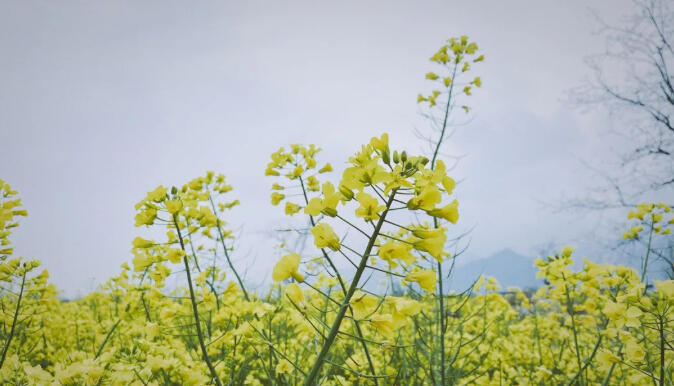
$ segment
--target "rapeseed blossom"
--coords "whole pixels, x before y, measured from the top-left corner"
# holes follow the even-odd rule
[[[640,203],[627,214],[626,240],[646,247],[641,269],[584,261],[581,266],[574,264],[574,247],[565,247],[553,255],[535,260],[543,284],[536,290],[501,289],[497,280],[481,276],[461,294],[441,290],[448,273],[439,267],[455,248],[448,239],[459,219],[458,201],[452,196],[456,183],[442,160],[391,148],[388,133],[371,138],[353,154],[341,171],[320,160],[319,146],[294,144],[273,152],[263,174],[273,178],[269,201],[294,219],[278,246],[280,257],[271,271],[272,285],[254,292],[248,286],[234,242],[235,235],[225,220],[240,200],[228,198],[233,189],[224,176],[210,171],[179,186],[159,185],[135,205],[135,224],[143,233],[131,240],[130,262],[122,264],[117,274],[83,298],[63,301],[38,261],[15,256],[9,237],[26,213],[16,191],[0,180],[0,298],[3,308],[0,336],[0,380],[3,384],[100,385],[309,384],[569,384],[666,384],[674,378],[673,324],[674,280],[649,280],[648,256],[663,254],[651,242],[671,242],[672,208],[664,203]],[[416,99],[429,109],[461,105],[449,96],[468,97],[483,85],[480,76],[468,75],[484,57],[466,35],[447,40],[430,59],[439,68],[425,75],[434,88]]]

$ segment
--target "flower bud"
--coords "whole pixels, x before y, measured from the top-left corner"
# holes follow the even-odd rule
[[[340,184],[339,187],[340,193],[348,200],[349,200],[353,199],[354,195],[354,194],[350,189],[345,186]]]
[[[330,207],[326,207],[320,212],[328,216],[332,217],[336,217],[338,213],[337,213],[336,209]]]
[[[385,164],[390,166],[390,156],[389,149],[387,148],[381,152],[382,159]]]

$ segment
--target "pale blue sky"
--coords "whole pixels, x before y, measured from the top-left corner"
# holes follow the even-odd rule
[[[596,28],[589,7],[611,22],[630,10],[629,1],[526,1],[340,2],[28,1],[0,2],[0,176],[19,190],[30,215],[13,236],[17,254],[42,259],[56,284],[68,295],[82,294],[118,271],[119,264],[130,259],[130,242],[139,231],[133,227],[134,203],[159,184],[178,185],[210,169],[227,175],[242,203],[228,221],[242,230],[238,264],[245,267],[254,257],[257,265],[248,272],[248,280],[257,284],[268,274],[275,256],[268,232],[283,220],[279,209],[269,206],[269,181],[262,176],[269,153],[290,142],[314,143],[324,148],[323,159],[338,167],[369,137],[389,131],[392,143],[416,152],[424,147],[413,135],[413,127],[424,129],[415,101],[417,93],[428,88],[423,74],[431,68],[427,59],[447,37],[465,34],[477,41],[487,60],[475,70],[485,83],[472,100],[475,118],[450,141],[450,151],[467,155],[454,174],[465,179],[457,192],[461,207],[461,229],[476,225],[469,256],[482,257],[506,247],[531,256],[544,243],[572,244],[597,226],[600,218],[554,213],[541,207],[536,201],[582,192],[588,180],[578,159],[600,160],[621,144],[602,142],[600,132],[610,124],[602,110],[581,114],[563,104],[564,92],[589,76],[582,57],[601,50],[604,41],[591,33]]]

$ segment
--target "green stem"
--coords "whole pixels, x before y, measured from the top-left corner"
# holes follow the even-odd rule
[[[651,225],[649,234],[649,238],[647,246],[647,252],[645,257],[644,262],[641,278],[641,280],[644,284],[648,284],[644,282],[646,276],[647,268],[649,257],[651,250],[652,237],[654,228],[654,224],[655,222],[652,218]]]
[[[213,211],[216,216],[216,225],[218,230],[219,238],[220,238],[225,255],[227,261],[230,268],[233,272],[242,290],[247,301],[251,301],[250,300],[248,293],[246,290],[242,280],[238,273],[234,267],[229,255],[224,239],[224,236],[222,232],[220,220],[218,216],[217,217],[218,212],[217,212],[212,198],[209,193],[209,199]]]
[[[439,260],[437,264],[438,268],[438,280],[439,302],[439,308],[440,332],[439,336],[440,342],[440,351],[441,361],[440,365],[441,375],[441,379],[442,385],[446,385],[445,378],[445,344],[444,340],[445,333],[444,298],[442,270],[442,264]]]
[[[217,386],[222,386],[215,369],[209,358],[200,323],[200,318],[198,310],[191,277],[191,273],[188,261],[188,257],[185,250],[184,241],[182,237],[177,219],[177,215],[173,214],[173,221],[178,235],[181,248],[184,253],[183,260],[187,277],[188,284],[192,308],[195,320],[195,323],[198,339],[204,360],[208,367],[212,377],[214,379]]]
[[[579,373],[581,374],[580,379],[580,385],[584,385],[584,380],[582,374],[583,368],[581,362],[581,357],[580,352],[577,335],[577,331],[575,321],[573,304],[570,297],[569,292],[568,286],[565,282],[565,288],[567,303],[567,311],[571,317],[572,327],[573,336],[578,368],[579,368]],[[562,277],[566,280],[564,276]]]
[[[374,377],[376,375],[374,365],[366,342],[362,333],[362,330],[358,321],[354,319],[353,321],[367,360],[370,371]],[[323,247],[321,251],[324,257],[328,262],[335,273],[343,293],[345,295],[347,294],[347,290],[341,275]],[[299,176],[299,178],[303,194],[306,206],[309,202],[302,176]],[[313,216],[309,215],[310,222],[312,226],[316,226]],[[378,386],[377,378],[373,378],[374,385]],[[349,309],[352,315],[353,314],[350,304]]]
[[[21,303],[25,286],[26,274],[28,274],[24,265],[24,272],[22,277],[22,281],[20,291],[17,302],[17,304],[13,318],[12,324],[9,336],[4,346],[2,356],[0,360],[0,370],[3,365],[12,339],[14,335]]]
[[[365,269],[371,251],[384,222],[386,216],[395,196],[396,191],[394,189],[386,204],[386,208],[382,213],[369,240],[361,259],[360,263],[347,293],[344,298],[344,302],[340,308],[325,342],[317,358],[304,382],[304,386],[312,386],[317,384],[317,380],[320,370],[333,343],[339,331],[343,319],[350,305],[350,301],[356,290],[361,277]]]
[[[445,384],[445,350],[444,343],[445,329],[444,306],[442,267],[442,263],[438,260],[439,313],[440,327],[440,332],[439,337],[440,341],[441,359],[440,365],[441,375],[441,381],[444,386]],[[452,81],[449,86],[447,101],[445,107],[443,121],[440,136],[436,144],[430,164],[431,170],[434,170],[435,165],[439,152],[440,147],[443,143],[450,114],[452,97],[457,65],[455,63],[452,74]],[[434,217],[434,227],[438,228],[437,218]]]
[[[585,362],[585,364],[578,372],[574,377],[569,383],[568,386],[570,386],[576,382],[574,381],[580,377],[582,380],[582,374],[591,363],[595,356],[601,344],[604,335],[600,335],[589,357]],[[602,327],[602,331],[605,328],[608,323],[608,319]]]
[[[117,321],[112,327],[108,333],[107,333],[105,338],[98,350],[95,356],[95,359],[99,357],[103,350],[110,337],[121,321],[121,319],[118,319]]]
[[[665,350],[664,323],[663,319],[667,316],[660,315],[658,328],[659,332],[660,343],[659,347],[660,351],[660,370],[659,385],[664,386],[665,382]]]
[[[444,140],[447,125],[451,110],[450,111],[454,84],[457,66],[455,64],[452,74],[452,81],[449,88],[447,101],[444,114],[443,123],[440,136],[437,142],[431,162],[431,168],[434,169],[435,162],[439,153],[439,149]]]

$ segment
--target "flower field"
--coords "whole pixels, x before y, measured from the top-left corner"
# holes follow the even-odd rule
[[[269,210],[285,212],[292,232],[278,248],[269,287],[263,292],[250,290],[235,259],[234,234],[228,224],[228,212],[237,205],[225,175],[212,172],[185,182],[173,181],[151,189],[135,206],[138,235],[132,242],[130,260],[99,289],[79,299],[63,301],[38,261],[15,257],[10,235],[28,213],[8,181],[0,181],[0,327],[0,380],[4,385],[589,385],[661,385],[674,383],[674,280],[647,282],[644,273],[657,241],[670,240],[674,219],[670,205],[642,203],[626,215],[624,240],[648,239],[642,272],[625,266],[601,265],[587,260],[575,269],[573,247],[565,247],[556,254],[535,261],[545,285],[533,290],[503,289],[492,278],[478,277],[472,286],[459,293],[445,290],[457,252],[447,246],[461,236],[456,225],[460,217],[451,170],[439,155],[445,127],[442,132],[431,156],[390,148],[388,134],[378,135],[347,157],[339,170],[321,159],[321,149],[314,145],[288,144],[272,154],[264,174],[271,188]],[[466,77],[484,59],[476,44],[462,37],[448,40],[430,60],[441,69],[425,76],[436,88],[417,101],[444,120],[456,105],[462,114],[471,111],[467,105],[456,102],[459,95],[464,98],[483,85],[480,77]]]

